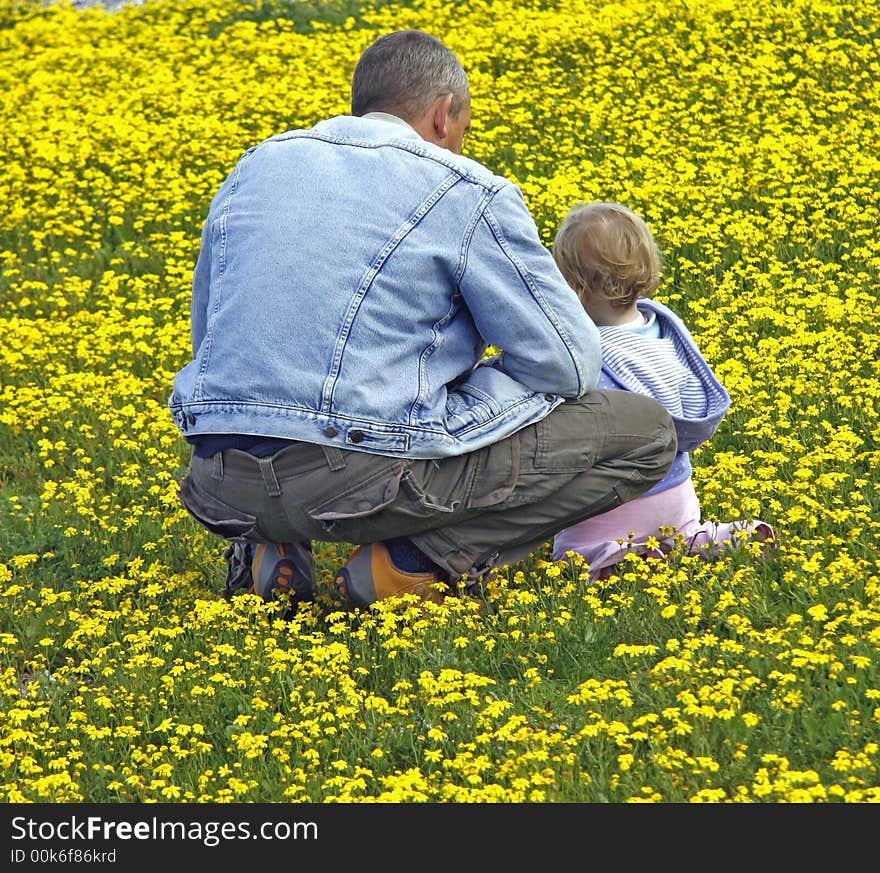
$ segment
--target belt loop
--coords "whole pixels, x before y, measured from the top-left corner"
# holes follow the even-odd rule
[[[222,481],[224,477],[224,473],[222,455],[223,453],[221,449],[213,455],[213,463],[211,475],[211,478],[220,481]]]
[[[269,496],[274,497],[280,496],[282,492],[272,464],[271,457],[259,458],[259,465]]]
[[[341,450],[334,446],[324,445],[322,447],[328,464],[331,470],[335,472],[344,469],[346,465]]]

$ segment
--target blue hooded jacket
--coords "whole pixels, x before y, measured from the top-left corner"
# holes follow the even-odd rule
[[[634,332],[624,327],[599,326],[603,360],[598,387],[628,390],[653,397],[665,407],[673,419],[678,439],[678,453],[667,475],[647,493],[657,493],[679,484],[693,475],[689,453],[713,436],[730,405],[730,396],[713,373],[683,321],[664,304],[650,299],[639,299],[638,310],[656,318],[659,329],[659,337]]]

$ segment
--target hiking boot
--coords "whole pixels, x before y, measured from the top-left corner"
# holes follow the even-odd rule
[[[440,604],[445,596],[437,588],[438,583],[449,584],[439,573],[427,572],[409,572],[401,570],[393,564],[387,548],[381,541],[356,548],[344,566],[337,573],[334,583],[338,592],[349,599],[358,607],[365,607],[379,600],[408,593],[416,594],[424,600]]]
[[[259,595],[266,602],[287,598],[291,608],[302,602],[314,601],[315,595],[315,565],[310,543],[255,544],[233,543],[224,553],[227,563],[227,579],[222,593],[226,600],[239,593],[245,592]]]

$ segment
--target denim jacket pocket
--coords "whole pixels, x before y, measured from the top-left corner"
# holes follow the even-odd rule
[[[256,517],[226,504],[200,488],[187,476],[181,481],[178,493],[182,504],[193,519],[209,532],[226,540],[246,542],[260,542],[264,541],[258,530]]]

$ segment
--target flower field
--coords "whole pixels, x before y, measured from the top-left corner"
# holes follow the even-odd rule
[[[511,0],[384,2],[268,0],[152,0],[113,11],[29,0],[0,0],[0,718],[0,802],[326,802],[751,803],[880,801],[880,320],[880,9],[874,4],[828,0],[683,2]],[[488,590],[488,609],[458,597],[439,605],[400,600],[358,612],[340,600],[329,582],[350,546],[315,542],[320,597],[288,621],[249,595],[223,600],[223,545],[191,521],[176,497],[189,454],[166,409],[172,378],[189,354],[189,282],[210,197],[242,151],[269,135],[348,111],[349,81],[358,54],[381,33],[408,26],[435,33],[458,55],[470,76],[474,120],[463,151],[518,183],[547,245],[572,201],[622,201],[645,217],[665,251],[664,279],[656,296],[683,316],[733,401],[713,441],[694,453],[695,483],[707,519],[763,518],[775,527],[779,550],[766,562],[749,543],[714,564],[680,554],[660,568],[629,560],[611,578],[590,584],[582,561],[551,562],[549,548],[503,571]]]

